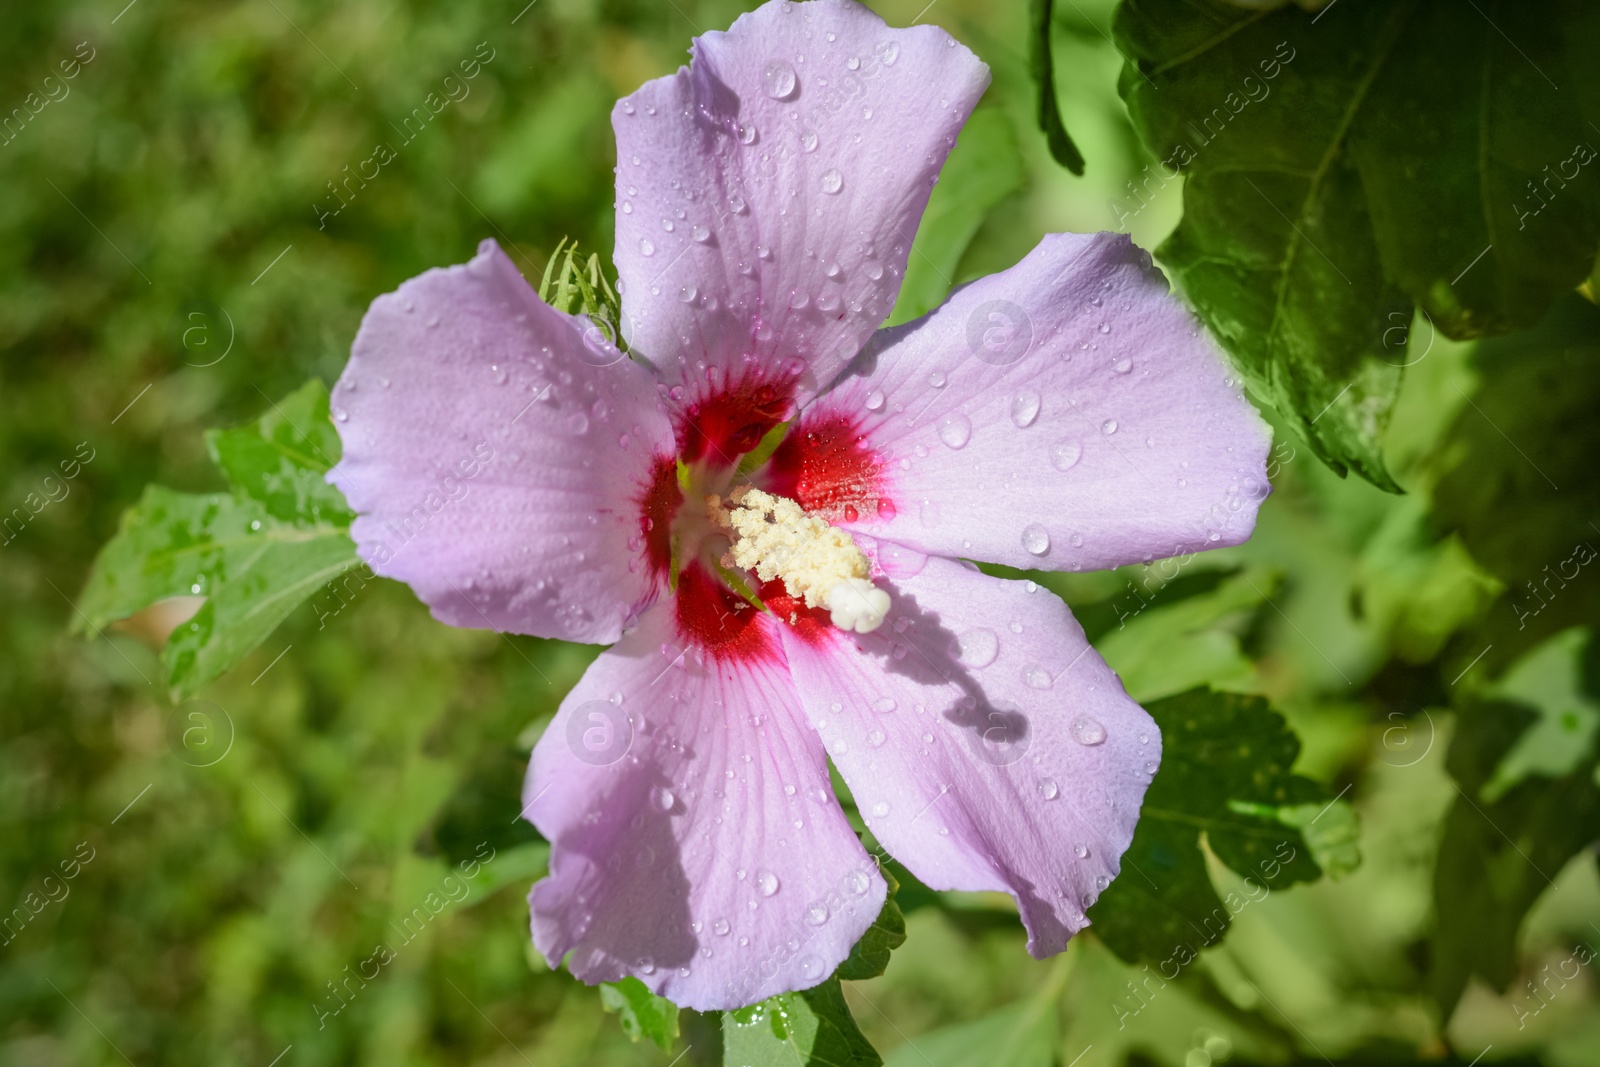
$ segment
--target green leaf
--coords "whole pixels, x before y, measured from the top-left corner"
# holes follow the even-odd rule
[[[892,1051],[885,1062],[888,1067],[994,1067],[1049,1067],[1056,1062],[1057,1034],[1055,1002],[1031,998],[998,1010],[979,1020],[920,1034]]]
[[[986,216],[1000,203],[1023,188],[1025,168],[1010,122],[998,108],[978,107],[963,128],[933,190],[915,238],[897,303],[887,323],[898,324],[914,319],[938,306],[957,282],[958,264]]]
[[[273,517],[293,523],[309,520],[347,526],[354,517],[338,489],[326,483],[324,475],[341,457],[341,444],[329,415],[329,394],[321,381],[314,379],[271,407],[253,426],[211,431],[206,435],[208,451],[235,491],[262,503]]]
[[[1600,22],[1576,6],[1485,2],[1477,13],[1447,0],[1345,1],[1314,16],[1289,6],[1269,13],[1215,0],[1142,0],[1121,5],[1115,25],[1119,44],[1130,62],[1120,83],[1134,124],[1167,173],[1186,172],[1184,218],[1160,253],[1207,324],[1231,352],[1253,389],[1283,412],[1334,470],[1355,469],[1379,487],[1396,489],[1382,462],[1381,442],[1406,358],[1404,343],[1415,303],[1438,329],[1455,338],[1505,332],[1535,323],[1554,298],[1589,274],[1600,238],[1600,162],[1594,159],[1595,78],[1590,57],[1600,45]],[[1547,196],[1534,195],[1555,171]]]
[[[1130,962],[1163,963],[1215,943],[1225,934],[1233,916],[1258,897],[1231,894],[1220,899],[1208,878],[1200,837],[1219,860],[1263,892],[1319,878],[1323,871],[1299,826],[1316,826],[1333,799],[1320,784],[1291,772],[1300,744],[1279,715],[1260,698],[1196,689],[1147,705],[1163,734],[1162,764],[1147,793],[1132,844],[1122,860],[1122,873],[1088,911],[1094,930],[1117,955]],[[1328,850],[1343,870],[1355,863],[1346,844]]]
[[[1270,810],[1270,816],[1284,825],[1298,830],[1309,848],[1313,859],[1325,874],[1336,880],[1354,872],[1360,865],[1359,837],[1360,832],[1359,820],[1352,806],[1343,800],[1336,800],[1326,804],[1316,803],[1283,806]]]
[[[1447,470],[1433,491],[1434,521],[1443,529],[1454,529],[1472,557],[1505,585],[1503,594],[1488,608],[1477,640],[1464,650],[1458,671],[1488,646],[1481,669],[1501,668],[1560,630],[1600,617],[1600,583],[1593,579],[1600,562],[1600,480],[1594,479],[1595,457],[1600,451],[1600,326],[1600,309],[1573,294],[1560,301],[1535,329],[1477,344],[1471,358],[1482,384],[1462,407],[1438,452],[1437,462]]]
[[[1592,750],[1577,769],[1559,778],[1528,776],[1491,803],[1482,793],[1508,749],[1540,716],[1535,709],[1501,701],[1471,700],[1459,709],[1457,727],[1445,762],[1460,791],[1447,816],[1434,874],[1435,917],[1427,988],[1448,1020],[1473,974],[1503,993],[1518,972],[1517,937],[1524,916],[1571,858],[1600,838],[1600,788],[1596,781],[1596,761]]]
[[[163,653],[171,687],[178,698],[187,698],[235,664],[271,634],[289,613],[333,579],[361,562],[345,527],[289,527],[266,518],[240,545],[229,549],[225,560],[205,574],[211,591],[198,614],[173,632]]]
[[[1030,0],[1029,66],[1038,94],[1037,120],[1040,130],[1045,133],[1048,148],[1053,158],[1074,175],[1082,176],[1085,169],[1084,158],[1066,130],[1060,114],[1056,93],[1051,35],[1053,24],[1053,0]]]
[[[350,513],[339,493],[320,480],[338,454],[338,444],[327,415],[327,394],[320,382],[312,382],[274,407],[274,411],[253,426],[214,434],[208,439],[212,454],[232,482],[233,494],[183,494],[150,485],[137,505],[123,515],[118,532],[97,557],[79,604],[88,625],[97,629],[172,596],[197,595],[207,598],[197,614],[171,634],[162,656],[175,700],[192,696],[264,640],[294,608],[332,579],[360,562],[347,530]]]
[[[762,1067],[877,1067],[883,1062],[858,1028],[845,1001],[839,979],[834,977],[811,989],[775,996],[752,1006],[723,1014],[724,1064],[728,1067],[755,1065]]]
[[[1136,700],[1148,701],[1204,685],[1220,688],[1244,688],[1254,680],[1254,667],[1240,649],[1238,637],[1277,585],[1277,575],[1259,569],[1223,578],[1209,591],[1170,603],[1154,596],[1144,599],[1129,581],[1128,590],[1109,602],[1115,625],[1096,641],[1096,647]]]
[[[885,902],[878,916],[853,947],[847,958],[835,972],[835,977],[844,980],[864,980],[882,976],[886,971],[891,953],[906,941],[906,929],[904,916],[895,898],[899,888],[898,882],[888,869],[881,872],[887,883],[888,890]]]
[[[622,1029],[632,1041],[637,1042],[642,1038],[648,1038],[664,1052],[669,1051],[679,1034],[678,1007],[669,1000],[655,995],[636,977],[629,976],[616,983],[601,983],[599,987],[602,1006],[605,1011],[618,1014]]]

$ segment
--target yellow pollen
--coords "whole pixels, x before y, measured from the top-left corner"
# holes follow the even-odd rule
[[[871,583],[869,561],[847,533],[804,511],[795,501],[748,486],[735,490],[727,499],[728,509],[717,494],[705,498],[713,523],[728,532],[733,544],[723,558],[723,565],[753,571],[764,583],[781,577],[789,594],[804,601],[807,607],[828,609],[834,626],[858,633],[868,633],[880,626],[890,606],[889,596]]]

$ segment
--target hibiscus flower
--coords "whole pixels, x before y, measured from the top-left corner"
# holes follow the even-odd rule
[[[1051,235],[1014,268],[965,286],[924,319],[878,331],[896,298],[919,219],[942,163],[988,82],[987,68],[940,28],[893,29],[850,0],[768,4],[694,43],[691,66],[649,83],[617,105],[616,259],[627,356],[584,320],[545,305],[492,240],[466,265],[428,272],[372,303],[333,398],[344,458],[330,475],[359,514],[352,533],[374,569],[408,583],[446,624],[606,644],[534,749],[522,811],[552,844],[549,873],[529,895],[536,947],[588,983],[635,975],[656,992],[693,1009],[727,1009],[824,981],[882,909],[887,884],[834,796],[830,756],[874,839],[931,888],[1010,893],[1037,957],[1061,951],[1118,869],[1161,751],[1158,729],[1091,647],[1063,601],[1032,582],[988,577],[967,560],[1058,571],[1107,568],[1244,541],[1266,492],[1267,429],[1233,384],[1217,351],[1138,249],[1121,235]]]

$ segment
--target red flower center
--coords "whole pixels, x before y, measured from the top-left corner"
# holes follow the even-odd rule
[[[669,581],[677,557],[676,615],[679,633],[684,642],[720,659],[747,660],[775,654],[774,633],[758,623],[761,611],[725,581],[718,569],[730,542],[703,512],[700,502],[712,494],[726,494],[745,479],[737,475],[738,462],[794,413],[795,379],[747,376],[708,390],[682,407],[674,423],[679,454],[656,456],[649,482],[638,499],[640,531],[646,564],[660,581]],[[751,483],[797,502],[807,511],[835,523],[893,519],[896,507],[886,495],[881,466],[856,418],[835,410],[810,413],[792,426],[767,463],[748,475]],[[762,583],[752,575],[741,575],[771,614],[809,642],[828,641],[835,632],[826,609],[808,607],[779,580]]]

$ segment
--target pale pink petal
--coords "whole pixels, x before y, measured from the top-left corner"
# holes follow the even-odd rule
[[[809,407],[774,461],[779,490],[864,532],[932,553],[1031,568],[1072,570],[1106,568],[1245,541],[1269,487],[1264,467],[1271,433],[1232,379],[1219,351],[1142,253],[1122,235],[1050,235],[1014,268],[966,286],[926,318],[884,332],[841,384]]]
[[[1032,583],[991,578],[962,563],[932,557],[919,572],[887,582],[893,600],[887,623],[874,633],[859,637],[823,627],[785,627],[785,649],[806,710],[876,839],[925,883],[936,889],[1005,891],[1016,897],[1035,957],[1060,951],[1073,933],[1087,925],[1085,911],[1119,870],[1120,857],[1129,845],[1143,796],[1160,760],[1161,740],[1153,720],[1129,698],[1058,597]]]
[[[891,309],[930,188],[960,129],[988,82],[987,68],[943,30],[930,25],[890,30],[879,16],[851,0],[815,0],[803,4],[772,2],[740,17],[727,32],[708,32],[695,41],[692,66],[647,84],[617,105],[612,117],[618,141],[616,263],[623,289],[624,331],[634,351],[697,388],[704,383],[703,367],[718,368],[729,381],[751,372],[797,382],[801,397],[824,384],[856,353]]]
[[[530,893],[534,941],[553,966],[568,954],[570,971],[585,982],[614,981],[631,974],[678,1005],[707,1011],[738,1007],[780,992],[813,986],[833,972],[881,909],[887,887],[836,804],[819,741],[805,726],[771,616],[752,613],[737,656],[726,658],[683,649],[670,601],[647,611],[639,628],[598,659],[567,698],[535,749],[525,789],[525,814],[553,844],[550,872]]]
[[[344,455],[329,475],[359,514],[351,530],[361,554],[378,573],[407,582],[439,619],[449,624],[596,642],[614,641],[626,623],[664,587],[664,570],[645,530],[647,494],[673,464],[673,435],[650,372],[617,353],[582,320],[557,312],[539,299],[494,241],[485,241],[470,264],[429,271],[372,302],[331,400]]]

